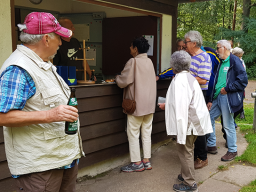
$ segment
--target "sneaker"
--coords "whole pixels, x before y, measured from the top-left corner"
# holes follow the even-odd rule
[[[197,184],[196,183],[192,186],[187,185],[183,183],[179,184],[174,184],[173,186],[173,190],[179,192],[198,192]]]
[[[199,169],[204,167],[208,165],[208,159],[204,160],[204,161],[199,158],[198,157],[194,163],[194,167],[195,169]]]
[[[151,170],[152,168],[150,161],[146,162],[142,161],[144,165],[145,170]]]
[[[131,163],[128,165],[121,167],[121,171],[126,172],[140,172],[145,170],[144,164],[142,162],[138,165],[135,163]]]
[[[217,154],[218,153],[217,148],[216,146],[212,147],[207,147],[207,152],[211,154]]]
[[[237,155],[237,152],[230,152],[228,151],[225,155],[221,157],[221,161],[230,161],[234,159]]]
[[[184,180],[184,179],[180,173],[177,178],[179,180],[177,181],[183,182]]]

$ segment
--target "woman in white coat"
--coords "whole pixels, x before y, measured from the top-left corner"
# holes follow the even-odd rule
[[[161,109],[165,110],[166,130],[168,135],[177,135],[177,151],[181,164],[181,174],[178,175],[178,180],[182,182],[181,184],[175,184],[172,188],[176,191],[198,191],[196,181],[195,183],[194,160],[194,143],[198,135],[204,135],[213,131],[212,129],[209,112],[206,106],[203,94],[199,84],[195,77],[193,77],[190,73],[191,56],[185,51],[176,51],[171,57],[171,67],[173,68],[173,72],[176,74],[168,89],[166,97],[166,103],[158,105]]]

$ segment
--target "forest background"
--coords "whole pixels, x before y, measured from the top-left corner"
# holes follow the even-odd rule
[[[250,79],[256,79],[256,0],[216,0],[212,1],[209,1],[179,4],[178,11],[178,23],[177,38],[184,38],[185,33],[191,30],[195,30],[200,32],[202,36],[204,41],[203,46],[210,47],[216,49],[216,42],[222,39],[233,40],[234,44],[234,47],[238,47],[242,48],[244,52],[243,59],[245,61],[247,74]]]

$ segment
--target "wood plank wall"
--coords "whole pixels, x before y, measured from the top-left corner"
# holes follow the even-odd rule
[[[111,158],[120,156],[129,152],[127,136],[125,130],[125,115],[123,114],[121,105],[122,101],[122,89],[118,88],[116,84],[110,84],[112,85],[76,87],[76,95],[78,102],[79,115],[81,126],[81,134],[83,141],[83,146],[86,157],[81,159],[79,165],[79,169]],[[0,128],[0,191],[8,192],[12,192],[15,190],[14,185],[14,181],[11,177],[8,167],[4,147],[3,131],[1,126]],[[168,139],[165,129],[165,117],[164,112],[157,108],[156,109],[153,122],[152,143],[156,143]],[[158,87],[157,96],[165,96],[171,80],[165,80],[163,81],[158,81]]]

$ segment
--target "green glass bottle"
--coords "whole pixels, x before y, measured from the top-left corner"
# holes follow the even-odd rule
[[[77,133],[78,127],[78,120],[77,120],[73,122],[67,122],[66,120],[65,127],[65,133],[70,135],[75,134]],[[76,108],[78,108],[78,105],[77,100],[75,94],[75,90],[76,92],[75,88],[71,88],[71,93],[70,98],[68,102],[68,105],[72,106]]]

